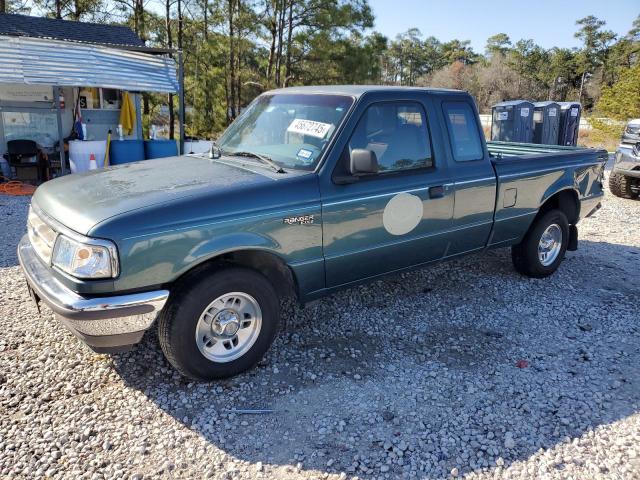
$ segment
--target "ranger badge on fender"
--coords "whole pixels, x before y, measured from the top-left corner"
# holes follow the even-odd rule
[[[302,215],[300,216],[287,217],[283,219],[283,223],[289,225],[293,225],[297,224],[301,225],[308,224],[314,224],[314,215]]]

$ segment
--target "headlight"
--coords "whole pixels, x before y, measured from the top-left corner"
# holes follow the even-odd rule
[[[61,234],[57,238],[54,248],[52,259],[52,264],[67,273],[75,277],[80,278],[96,279],[101,278],[111,278],[117,276],[117,262],[115,246],[111,243],[103,240],[87,243],[77,241]]]

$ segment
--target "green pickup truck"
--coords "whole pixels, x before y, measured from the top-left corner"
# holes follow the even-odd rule
[[[266,353],[278,329],[280,297],[294,295],[301,304],[381,276],[492,248],[511,247],[514,269],[529,277],[544,277],[555,272],[567,251],[577,249],[579,220],[599,208],[603,195],[604,150],[506,143],[485,143],[474,100],[466,92],[438,89],[361,86],[287,88],[260,95],[214,144],[210,153],[134,163],[60,178],[43,184],[34,195],[28,219],[28,231],[18,247],[19,258],[33,299],[46,303],[66,326],[96,351],[110,353],[139,343],[145,331],[157,320],[160,344],[169,362],[185,376],[204,381],[230,376],[250,368]]]

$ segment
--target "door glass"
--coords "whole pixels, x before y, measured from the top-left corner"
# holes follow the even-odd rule
[[[358,123],[349,143],[349,151],[356,149],[365,149],[373,151],[376,155],[380,172],[383,173],[409,169],[422,168],[433,166],[433,161],[425,112],[422,106],[415,102],[389,102],[374,104],[369,106]]]
[[[443,102],[443,107],[448,128],[450,143],[455,161],[469,161],[478,160],[483,158],[483,153],[475,115],[469,104],[465,102]]]

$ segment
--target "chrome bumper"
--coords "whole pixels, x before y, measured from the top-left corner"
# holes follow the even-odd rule
[[[18,246],[18,257],[27,281],[36,296],[36,301],[41,300],[51,308],[61,322],[86,343],[96,351],[110,351],[121,350],[138,342],[144,333],[153,323],[157,314],[163,307],[169,295],[169,290],[160,290],[107,297],[84,297],[72,291],[55,278],[49,267],[45,266],[37,256],[25,234]]]

